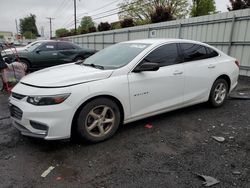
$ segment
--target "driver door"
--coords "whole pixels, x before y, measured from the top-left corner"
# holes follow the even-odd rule
[[[52,66],[57,65],[59,60],[58,59],[58,55],[57,42],[46,42],[37,49],[35,50],[34,55],[34,65],[36,65],[38,67],[48,67]]]
[[[184,72],[183,65],[180,61],[180,58],[178,50],[178,45],[174,43],[170,43],[159,47],[150,53],[141,63],[144,61],[148,62],[159,63],[160,69],[156,71],[132,72],[128,75],[130,94],[130,99],[132,119],[138,116],[145,115],[150,113],[153,114],[158,112],[162,110],[172,109],[177,107],[181,105],[183,101],[184,83]]]

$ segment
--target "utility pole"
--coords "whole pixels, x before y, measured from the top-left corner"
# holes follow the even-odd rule
[[[19,34],[18,29],[17,19],[15,19],[16,28],[17,36]]]
[[[50,26],[50,39],[52,39],[52,20],[56,18],[47,17],[48,20],[49,18]]]
[[[76,0],[74,0],[74,15],[75,29],[75,34],[77,30],[76,17]]]

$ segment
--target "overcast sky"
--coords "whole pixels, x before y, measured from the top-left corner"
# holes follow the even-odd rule
[[[0,0],[0,31],[11,31],[16,33],[15,19],[17,19],[19,24],[19,19],[25,17],[31,13],[37,15],[37,26],[40,33],[43,26],[44,28],[44,32],[46,36],[48,36],[49,30],[49,20],[45,17],[50,17],[55,18],[52,22],[52,27],[53,31],[61,27],[72,28],[74,27],[73,19],[73,0]],[[119,10],[114,10],[110,12],[102,13],[116,8],[119,3],[124,0],[77,0],[77,17],[80,18],[86,15],[92,16],[97,24],[102,21],[113,22],[118,20],[118,16],[116,15],[111,16],[99,19],[99,18],[109,14],[115,13]],[[229,5],[229,0],[216,0],[217,10],[223,12],[227,11],[227,5]]]

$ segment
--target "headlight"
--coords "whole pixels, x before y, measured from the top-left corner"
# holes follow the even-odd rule
[[[65,94],[50,96],[28,96],[27,101],[28,103],[39,106],[50,105],[54,105],[59,104],[65,101],[70,95],[69,93]]]

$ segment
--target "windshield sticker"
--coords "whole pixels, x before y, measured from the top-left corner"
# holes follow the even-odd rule
[[[129,47],[134,48],[138,48],[142,49],[146,47],[146,45],[138,44],[133,44]]]

